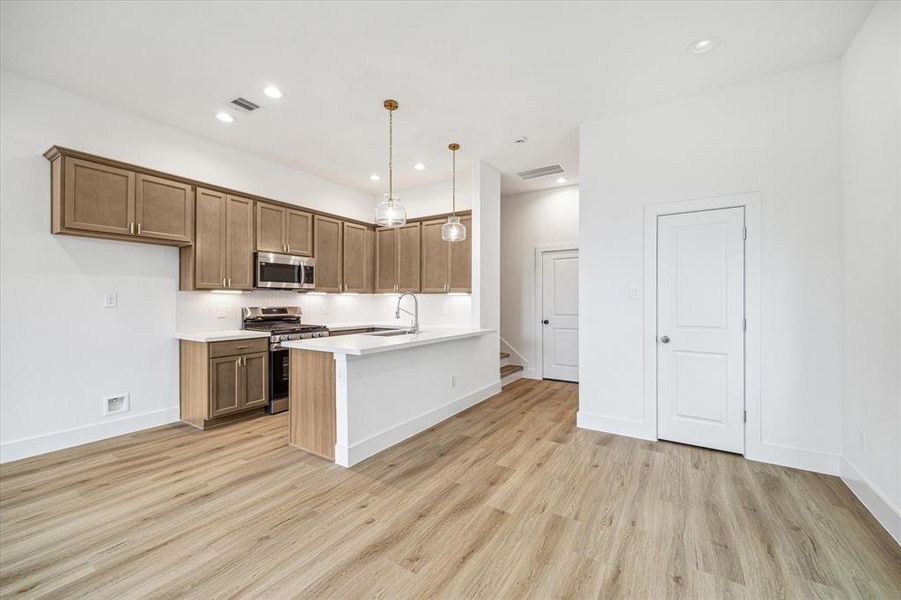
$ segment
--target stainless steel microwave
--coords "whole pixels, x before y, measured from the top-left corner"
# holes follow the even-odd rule
[[[255,256],[255,287],[259,288],[276,289],[308,290],[315,289],[315,259],[284,254],[257,252]]]

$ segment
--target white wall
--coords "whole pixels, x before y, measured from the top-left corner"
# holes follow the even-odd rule
[[[578,242],[579,228],[579,186],[566,187],[531,192],[501,197],[501,255],[500,262],[501,326],[500,333],[502,338],[524,363],[524,377],[539,378],[543,375],[535,370],[541,350],[541,330],[536,312],[535,246]]]
[[[407,209],[407,218],[415,218],[432,215],[450,213],[452,209],[452,183],[449,174],[446,181],[394,191],[396,195]],[[472,206],[473,191],[472,182],[472,169],[462,169],[458,168],[456,182],[456,207],[457,211],[469,210]],[[373,195],[373,211],[376,203],[383,201],[384,193]],[[374,217],[374,212],[369,217],[370,222]],[[385,189],[387,193],[387,182]]]
[[[897,2],[881,2],[876,5],[842,59],[843,239],[844,343],[843,478],[900,543],[901,539],[901,402],[899,336],[901,329],[901,297],[899,293],[901,198],[901,121],[899,117],[899,75],[901,68],[899,33],[901,14]]]
[[[54,143],[237,189],[366,220],[372,220],[372,197],[294,169],[237,151],[5,71],[0,73],[0,360],[0,460],[4,461],[176,420],[178,389],[177,345],[173,337],[178,321],[189,327],[197,315],[196,329],[203,326],[204,307],[213,302],[211,295],[177,293],[178,253],[176,248],[50,235],[50,165],[41,155]],[[131,411],[126,418],[104,418],[102,411],[102,397],[123,392],[131,393]],[[100,307],[104,292],[118,292],[119,307],[113,310]],[[333,316],[351,314],[344,305],[355,301],[352,297],[326,301],[335,305]],[[383,298],[359,300],[377,308]],[[179,307],[194,305],[201,308],[177,311],[177,298]],[[241,301],[251,302],[255,294],[241,295]],[[234,327],[236,310],[226,324]],[[468,303],[456,312],[469,313]]]
[[[472,231],[467,234],[472,236],[472,261],[473,265],[472,278],[472,313],[471,322],[472,326],[500,330],[500,172],[484,162],[479,162],[472,171],[473,215]]]
[[[747,439],[747,457],[820,471],[837,473],[841,444],[841,235],[840,65],[836,62],[803,69],[583,125],[580,132],[580,362],[580,417],[605,430],[654,439],[656,435],[656,413],[643,410],[643,345],[654,343],[653,330],[643,334],[643,302],[654,302],[653,298],[629,301],[629,286],[643,283],[643,213],[645,205],[755,191],[762,193],[762,230],[749,233],[761,237],[761,414],[748,417],[760,420],[760,439]]]

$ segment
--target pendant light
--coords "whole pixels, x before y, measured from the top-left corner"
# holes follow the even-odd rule
[[[383,227],[399,227],[406,224],[406,209],[393,194],[393,113],[399,106],[396,100],[390,99],[384,101],[384,107],[389,113],[389,192],[385,195],[384,200],[376,206],[376,224]]]
[[[456,216],[455,207],[455,185],[456,163],[456,151],[460,149],[460,145],[456,143],[451,143],[448,147],[452,152],[452,215],[448,217],[447,222],[441,226],[441,232],[442,240],[450,242],[464,241],[466,238],[466,227],[460,221],[459,217]]]

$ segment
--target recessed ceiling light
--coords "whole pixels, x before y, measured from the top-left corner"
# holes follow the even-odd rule
[[[275,99],[281,98],[283,95],[282,91],[275,85],[266,85],[263,90],[264,94],[269,97]]]
[[[380,176],[377,174],[374,173],[370,175],[369,178],[372,181],[380,181]]]
[[[708,52],[713,49],[718,45],[719,41],[717,38],[709,37],[711,38],[701,38],[691,43],[688,48],[688,53],[701,54]]]
[[[216,112],[216,118],[221,121],[227,123],[234,122],[235,118],[229,113],[224,111]]]
[[[560,177],[556,179],[556,183],[560,184],[568,182],[566,181],[568,180],[564,177]]]
[[[426,168],[426,166],[422,163],[421,162],[419,163],[414,164],[413,168],[417,170],[425,170]]]

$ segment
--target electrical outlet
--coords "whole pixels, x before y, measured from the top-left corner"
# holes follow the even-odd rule
[[[105,397],[103,400],[104,416],[110,416],[116,414],[125,413],[130,411],[130,394],[126,393]]]
[[[631,285],[629,288],[629,298],[634,300],[639,298],[639,286],[635,285]]]
[[[441,315],[446,316],[448,313],[448,303],[446,302],[442,302],[441,309]]]
[[[103,306],[106,308],[117,308],[117,293],[105,293],[103,300]]]
[[[216,316],[218,319],[222,319],[226,317],[227,311],[225,306],[220,305],[216,307]]]
[[[453,388],[451,389],[456,388],[456,377],[455,375],[451,375],[450,380],[450,387]]]

